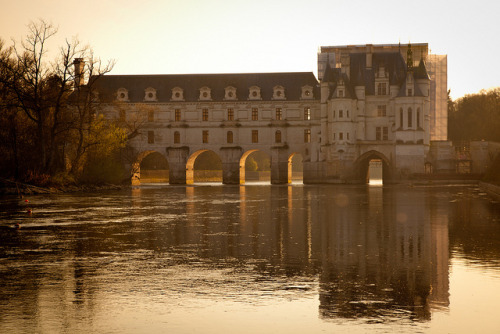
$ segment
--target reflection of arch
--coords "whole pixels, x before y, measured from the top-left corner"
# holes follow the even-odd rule
[[[380,152],[372,150],[363,154],[354,162],[354,166],[357,179],[362,182],[367,182],[368,169],[370,161],[378,159],[382,161],[382,173],[383,171],[382,177],[384,181],[391,180],[391,163],[389,159],[385,155]]]
[[[131,180],[132,185],[140,185],[140,176],[141,162],[148,156],[153,153],[161,155],[164,158],[168,166],[168,160],[165,156],[158,152],[153,150],[147,150],[149,151],[144,151],[138,154],[134,162],[132,163],[131,174],[132,179]]]
[[[193,153],[188,159],[186,165],[186,184],[193,184],[194,182],[194,167],[196,159],[203,153],[210,151],[216,155],[220,158],[216,153],[210,150],[206,149],[202,149]]]

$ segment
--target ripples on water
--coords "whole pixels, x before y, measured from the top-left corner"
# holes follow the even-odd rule
[[[146,186],[137,189],[115,192],[32,196],[29,203],[13,198],[1,199],[0,210],[0,327],[6,333],[98,332],[129,333],[143,332],[206,333],[232,332],[252,333],[344,331],[463,332],[476,329],[470,325],[481,321],[483,332],[496,331],[498,322],[489,296],[500,294],[500,206],[474,187],[438,187],[292,186],[249,185],[245,186]],[[14,229],[15,222],[21,222],[21,230]],[[31,216],[25,211],[29,206],[33,210]]]

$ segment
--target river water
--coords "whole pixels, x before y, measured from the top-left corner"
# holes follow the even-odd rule
[[[157,184],[126,190],[84,194],[41,195],[28,197],[28,202],[14,198],[1,198],[0,205],[0,333],[309,333],[348,332],[497,333],[500,325],[497,302],[500,295],[500,205],[472,185],[436,186],[313,186],[297,184],[286,186],[255,184],[236,186],[210,184],[190,186],[176,186]]]

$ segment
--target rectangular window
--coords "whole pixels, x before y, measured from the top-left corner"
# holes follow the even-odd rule
[[[411,108],[408,111],[408,128],[412,128],[412,120],[413,116]]]
[[[420,126],[420,110],[417,110],[417,115],[416,113],[417,120],[416,118],[417,124],[417,128],[420,128],[421,124]]]
[[[408,96],[413,96],[413,93],[411,88],[409,88],[408,91]]]
[[[346,113],[346,117],[349,118],[349,110],[347,110]]]
[[[378,94],[376,95],[387,95],[387,92],[386,83],[379,83],[377,87],[377,92]]]
[[[175,133],[174,131],[174,142],[175,144],[179,144],[180,142],[180,133],[176,131]]]
[[[203,109],[202,112],[202,120],[204,121],[208,121],[208,109]]]
[[[343,140],[343,134],[341,131],[339,134],[339,140]]]
[[[148,111],[148,122],[154,122],[154,111]]]
[[[227,143],[233,143],[233,133],[232,131],[228,131],[227,134]]]
[[[258,130],[252,130],[252,143],[258,143]]]
[[[153,144],[154,142],[154,131],[148,131],[148,144]]]
[[[304,120],[311,120],[311,111],[310,107],[305,107],[304,110]]]
[[[257,121],[258,119],[258,108],[252,108],[252,119],[253,121]]]
[[[180,109],[175,109],[175,121],[181,121],[181,113]]]
[[[343,90],[339,90],[338,93],[338,97],[344,97],[344,91]]]
[[[383,127],[383,140],[388,140],[388,127]]]
[[[347,138],[348,141],[350,138],[349,131],[347,134],[346,132]]]
[[[376,127],[376,140],[379,141],[382,139],[381,128],[382,127]]]
[[[386,115],[386,105],[378,105],[377,108],[377,116],[380,117],[385,117]]]
[[[311,141],[311,130],[309,129],[305,129],[304,132],[304,142],[306,143],[310,143]]]
[[[282,120],[282,108],[276,108],[276,113],[275,117],[276,115],[275,119],[278,120]]]
[[[339,110],[339,118],[343,118],[343,110]]]
[[[334,109],[333,111],[333,116],[334,120],[336,116],[336,112]]]
[[[333,133],[333,140],[337,139],[336,138],[336,133]]]
[[[230,121],[234,121],[234,109],[230,108],[228,108],[227,113],[227,120]]]
[[[126,114],[125,110],[120,110],[119,113],[119,119],[121,122],[125,122],[126,120]]]
[[[208,138],[209,134],[208,130],[203,130],[202,135],[202,142],[204,143],[208,143]]]

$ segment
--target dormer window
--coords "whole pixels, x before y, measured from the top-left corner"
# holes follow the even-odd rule
[[[205,87],[200,88],[200,93],[199,100],[208,101],[206,100],[211,100],[211,89],[209,87],[203,86]]]
[[[236,100],[236,88],[231,86],[225,88],[225,95],[224,100]]]
[[[129,101],[128,90],[124,88],[119,88],[117,91],[117,100],[120,101],[124,102]]]
[[[377,84],[377,95],[387,95],[388,90],[387,89],[387,83],[383,82]]]
[[[339,98],[343,98],[344,96],[344,89],[338,89],[338,96]]]
[[[253,86],[249,88],[249,95],[248,99],[251,100],[261,100],[261,92],[260,87],[256,86]]]
[[[305,86],[301,87],[302,92],[301,97],[301,99],[312,99],[314,98],[313,93],[313,87],[309,86]]]
[[[157,96],[155,88],[149,87],[145,89],[145,92],[144,101],[157,101]]]
[[[280,86],[275,86],[273,89],[273,95],[272,99],[282,100],[285,99],[285,91],[284,87]]]
[[[184,101],[183,90],[183,89],[179,87],[176,87],[172,89],[172,95],[171,100],[174,101]]]

